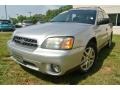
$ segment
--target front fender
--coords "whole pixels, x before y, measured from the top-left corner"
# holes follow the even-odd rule
[[[94,37],[96,38],[95,32],[92,30],[84,30],[84,31],[79,33],[74,36],[75,38],[74,44],[74,48],[81,47],[86,47],[86,46],[90,40]]]

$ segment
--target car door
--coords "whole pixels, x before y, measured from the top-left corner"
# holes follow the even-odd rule
[[[103,15],[105,20],[106,20],[105,24],[106,34],[105,32],[106,36],[105,34],[106,38],[106,43],[109,39],[110,34],[111,36],[111,32],[112,26],[110,24],[109,16],[104,12]]]
[[[107,37],[106,26],[106,24],[102,23],[98,24],[96,24],[96,30],[95,31],[98,43],[98,47],[102,47],[106,41]],[[104,20],[104,16],[102,11],[99,10],[97,14],[97,22],[100,22]]]

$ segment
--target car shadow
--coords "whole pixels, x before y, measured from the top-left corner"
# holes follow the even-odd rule
[[[90,76],[99,71],[103,64],[105,59],[107,58],[113,49],[115,45],[114,41],[112,44],[112,47],[110,49],[105,47],[105,48],[102,49],[99,53],[97,61],[98,63],[93,67],[95,68],[92,68],[89,72],[85,73],[82,73],[78,70],[75,71],[70,73],[66,73],[65,75],[59,77],[53,76],[48,75],[44,74],[41,73],[27,68],[26,67],[22,67],[24,70],[35,76],[40,79],[51,82],[55,84],[65,84],[74,85],[79,83],[83,80],[87,78],[89,76]]]

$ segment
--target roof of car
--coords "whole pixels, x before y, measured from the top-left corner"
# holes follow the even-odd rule
[[[99,7],[81,7],[72,9],[73,10],[100,10],[105,11]]]
[[[0,20],[1,21],[9,21],[11,20],[1,19]]]

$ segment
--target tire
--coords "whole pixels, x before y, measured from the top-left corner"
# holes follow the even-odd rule
[[[80,71],[84,73],[90,71],[92,67],[93,67],[96,62],[97,54],[97,47],[95,43],[92,42],[88,43],[88,44],[85,49],[83,55],[80,66]],[[89,51],[90,49],[92,51]],[[89,55],[88,53],[89,52]]]
[[[111,48],[112,46],[112,40],[113,34],[111,32],[110,39],[108,41],[107,48]]]
[[[0,31],[1,32],[2,32],[1,28]]]

